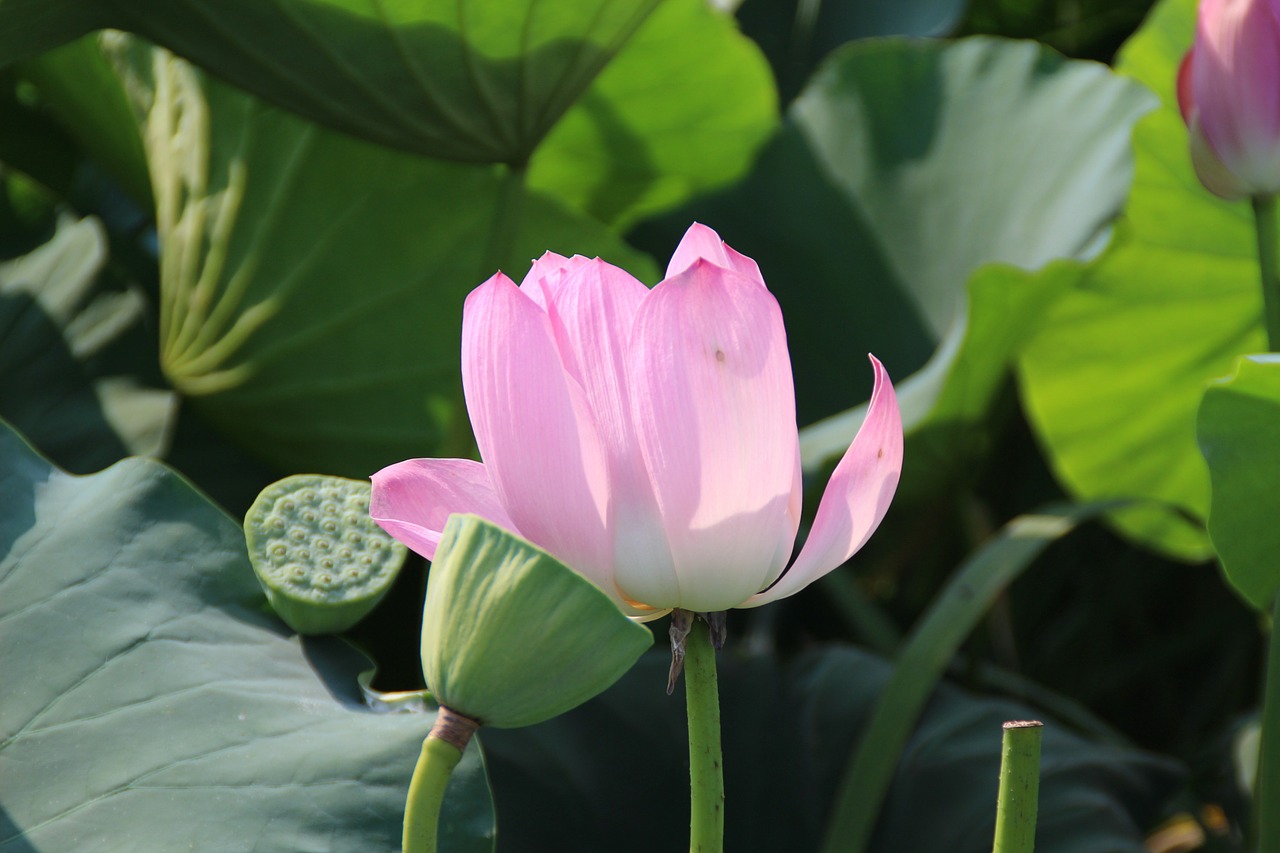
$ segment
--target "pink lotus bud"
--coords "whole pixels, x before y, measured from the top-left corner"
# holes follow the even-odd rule
[[[1280,192],[1280,0],[1206,0],[1200,5],[1195,42],[1181,64],[1177,84],[1179,104],[1189,130],[1192,160],[1199,178],[1211,192],[1228,199]]]
[[[883,367],[872,357],[876,384],[864,424],[832,476],[803,550],[791,561],[801,513],[801,474],[792,374],[780,309],[752,260],[732,250],[710,229],[695,223],[680,242],[663,281],[651,289],[605,261],[545,254],[518,287],[500,272],[471,293],[464,306],[462,368],[467,408],[483,461],[412,459],[374,474],[371,514],[389,533],[430,560],[450,513],[474,513],[534,542],[597,584],[629,615],[654,618],[673,608],[705,613],[756,605],[795,593],[848,559],[879,526],[897,486],[903,453],[902,425],[894,393]]]

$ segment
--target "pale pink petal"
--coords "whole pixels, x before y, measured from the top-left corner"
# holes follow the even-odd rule
[[[455,459],[412,459],[386,467],[372,476],[371,517],[391,535],[428,560],[432,559],[449,515],[456,513],[469,513],[481,516],[514,533],[520,533],[498,500],[483,464],[471,460]]]
[[[635,317],[649,290],[640,281],[618,268],[597,259],[581,265],[565,277],[548,309],[562,361],[583,390],[606,457],[610,483],[608,526],[613,536],[615,563],[626,562],[641,570],[671,575],[674,569],[657,505],[632,423],[630,383],[628,379],[628,349]]]
[[[713,229],[695,222],[686,232],[668,264],[666,277],[671,278],[685,271],[699,259],[705,260],[717,266],[740,273],[765,288],[765,284],[755,260],[737,252],[724,243]]]
[[[539,258],[533,262],[529,271],[520,284],[520,290],[545,310],[555,298],[567,275],[590,262],[585,258],[579,255],[567,258],[548,250]]]
[[[463,384],[469,416],[480,452],[498,499],[522,534],[612,593],[612,544],[605,526],[609,485],[605,458],[583,391],[563,367],[547,313],[500,273],[471,293],[464,306],[462,354]]]
[[[715,612],[735,606],[763,587],[776,571],[777,554],[789,552],[795,534],[791,516],[797,455],[794,390],[780,308],[772,295],[749,278],[700,259],[682,273],[659,284],[643,302],[636,317],[630,364],[636,430],[659,504],[676,568],[676,578],[619,565],[618,585],[626,596],[653,606]]]
[[[1208,144],[1222,164],[1254,193],[1280,190],[1280,66],[1280,3],[1252,0],[1205,0],[1199,11],[1194,60],[1189,71],[1198,124]]]
[[[866,419],[848,450],[834,471],[819,505],[811,532],[794,564],[772,588],[753,597],[742,606],[752,607],[794,594],[841,564],[865,544],[885,515],[897,486],[903,459],[903,434],[901,418],[893,387],[881,363],[871,355],[875,378],[875,384]]]

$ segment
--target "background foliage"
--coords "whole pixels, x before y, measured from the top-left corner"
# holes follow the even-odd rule
[[[416,746],[432,720],[400,692],[422,689],[417,643],[426,566],[413,561],[372,616],[341,640],[299,641],[267,610],[246,563],[237,521],[262,486],[291,472],[362,476],[405,457],[475,454],[460,395],[458,344],[463,297],[498,268],[518,278],[543,250],[602,256],[653,284],[683,228],[696,218],[759,262],[788,322],[808,483],[815,490],[860,423],[866,351],[881,356],[899,388],[909,435],[902,490],[881,531],[852,564],[805,593],[762,610],[732,613],[723,676],[730,849],[842,849],[963,851],[989,849],[1002,719],[1046,718],[1041,850],[1166,850],[1155,830],[1168,823],[1213,850],[1242,849],[1261,635],[1255,611],[1278,583],[1264,560],[1272,526],[1256,508],[1271,484],[1232,449],[1265,445],[1276,404],[1271,364],[1238,359],[1264,348],[1247,205],[1215,201],[1194,178],[1172,92],[1173,71],[1191,39],[1194,0],[869,0],[857,3],[749,0],[727,11],[702,0],[462,0],[225,0],[0,0],[0,420],[0,667],[11,686],[0,701],[0,850],[61,850],[92,834],[104,850],[166,849],[219,837],[219,849],[371,849],[394,844]],[[687,816],[681,698],[665,696],[663,651],[656,651],[600,699],[540,727],[487,733],[449,796],[448,850],[679,849]],[[883,800],[863,815],[849,787]]]

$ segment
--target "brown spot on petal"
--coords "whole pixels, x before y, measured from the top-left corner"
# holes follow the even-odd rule
[[[721,350],[717,349],[715,354],[715,358],[717,362],[721,363],[725,362],[726,358],[725,353]]]
[[[880,448],[877,453],[877,458],[881,460],[884,456],[884,449]]]

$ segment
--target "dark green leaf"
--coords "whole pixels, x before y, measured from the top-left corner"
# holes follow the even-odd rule
[[[158,454],[166,447],[176,411],[172,392],[141,386],[134,375],[116,373],[111,354],[120,348],[138,356],[143,340],[130,337],[146,319],[146,301],[136,289],[105,286],[100,279],[107,256],[106,238],[98,221],[63,219],[53,239],[28,255],[0,264],[0,416],[10,420],[59,463],[76,472],[93,472],[128,454]]]
[[[688,832],[688,767],[682,691],[665,695],[668,654],[655,651],[603,696],[548,723],[527,729],[485,732],[485,742],[505,850],[636,853],[681,846]],[[894,668],[881,659],[851,647],[835,646],[807,651],[784,669],[772,655],[748,652],[731,628],[730,643],[719,656],[726,790],[726,849],[744,853],[816,850],[840,772]],[[945,685],[937,690],[904,752],[871,849],[880,853],[985,853],[990,850],[995,809],[1002,721],[1038,715],[1037,711],[1012,702],[977,698]],[[1177,778],[1172,764],[1130,750],[1093,744],[1050,720],[1044,747],[1039,853],[1143,853],[1143,831],[1156,819]]]
[[[406,792],[418,749],[434,718],[425,714],[375,714],[363,707],[356,678],[368,661],[338,640],[298,641],[266,610],[245,555],[241,529],[178,476],[155,461],[129,459],[90,477],[72,477],[53,468],[6,428],[0,427],[0,662],[8,687],[0,712],[0,777],[8,780],[0,794],[0,849],[120,851],[198,849],[282,851],[392,849],[397,845]],[[477,777],[478,754],[447,804],[452,820],[480,832],[452,850],[492,850],[491,803]]]
[[[949,662],[989,608],[996,595],[1029,568],[1045,548],[1083,521],[1112,507],[1105,505],[1059,507],[1015,519],[961,567],[919,622],[896,659],[896,667],[859,742],[857,751],[843,774],[823,849],[827,851],[860,851],[866,849],[892,778],[919,716]]]
[[[0,0],[0,68],[73,40],[93,30],[107,25],[107,7],[95,0]]]

